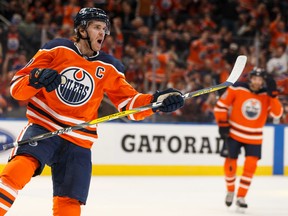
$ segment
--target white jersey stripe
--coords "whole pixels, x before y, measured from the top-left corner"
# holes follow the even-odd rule
[[[118,112],[119,111],[129,103],[129,100],[130,102],[132,98],[130,98],[124,101],[119,104],[117,110],[118,108]]]
[[[21,81],[23,79],[19,79],[13,83],[10,87],[10,95],[14,95],[12,93],[13,89],[17,83]],[[15,78],[16,77],[12,78],[15,79]]]
[[[129,111],[131,109],[133,109],[135,101],[136,101],[137,97],[138,97],[142,94],[138,94],[133,97],[135,98],[133,98],[131,103],[130,104],[129,109],[128,107]],[[135,120],[134,116],[135,115],[131,114],[129,116],[131,120]]]
[[[216,107],[215,106],[214,111],[221,112],[227,112],[227,110],[223,108],[220,108]]]
[[[263,128],[262,127],[260,128],[255,128],[243,126],[235,122],[230,120],[229,123],[236,128],[240,129],[241,130],[249,132],[249,133],[254,132],[263,132]]]
[[[221,108],[225,108],[228,109],[228,106],[222,102],[218,100],[217,103],[217,105],[221,107]],[[226,111],[227,111],[227,110],[226,109]]]
[[[66,116],[60,115],[53,110],[46,104],[42,101],[35,97],[32,97],[31,100],[32,100],[44,110],[51,115],[57,119],[61,121],[64,121],[69,122],[73,124],[77,124],[84,123],[84,121],[79,120],[72,118]]]
[[[263,139],[263,136],[261,135],[248,135],[237,131],[233,129],[230,129],[230,133],[242,138],[253,140],[258,140]]]
[[[31,110],[27,110],[27,114],[34,117],[35,118],[36,118],[41,121],[54,128],[56,130],[61,129],[63,128],[49,121],[46,121],[48,120],[42,118],[36,114],[32,111]],[[92,142],[95,142],[96,141],[95,138],[88,136],[83,135],[75,132],[73,131],[72,131],[67,134],[69,137],[69,135],[78,139],[88,140]]]
[[[23,128],[21,132],[17,138],[17,140],[22,140],[23,137],[25,132],[28,128],[31,124],[32,126],[32,123],[27,124],[24,128]],[[9,159],[11,159],[14,155],[15,157],[18,147],[14,147],[12,151],[10,152]]]

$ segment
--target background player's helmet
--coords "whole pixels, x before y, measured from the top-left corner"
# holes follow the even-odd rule
[[[101,21],[106,23],[107,28],[105,32],[105,34],[109,35],[110,33],[110,23],[109,18],[105,12],[104,10],[97,8],[82,8],[77,14],[75,18],[74,19],[74,28],[76,32],[78,30],[76,30],[78,26],[84,26],[86,27],[88,22],[92,20],[96,20]]]
[[[266,76],[266,71],[264,69],[256,67],[254,67],[252,71],[250,71],[249,75],[249,79],[253,76],[259,76],[263,78],[264,80]]]

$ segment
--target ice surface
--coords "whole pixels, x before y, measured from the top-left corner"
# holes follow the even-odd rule
[[[205,176],[173,177],[114,177],[97,177],[92,178],[87,205],[82,207],[82,216],[190,216],[194,215],[199,216],[220,216],[243,215],[236,211],[236,207],[234,203],[229,209],[225,206],[224,201],[226,193],[224,179],[222,176],[213,176],[209,177]],[[258,216],[288,216],[288,176],[255,176],[247,196],[246,200],[249,206],[244,215]],[[23,190],[19,192],[19,196],[10,210],[7,216],[41,216],[52,216],[52,186],[51,177],[35,177]]]

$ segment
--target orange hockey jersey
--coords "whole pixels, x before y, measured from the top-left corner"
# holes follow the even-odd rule
[[[266,122],[268,116],[270,113],[272,117],[276,118],[280,118],[283,112],[283,109],[281,104],[277,97],[273,98],[267,95],[267,91],[263,88],[257,94],[250,91],[248,83],[237,83],[231,87],[229,87],[217,102],[216,106],[214,108],[215,119],[219,126],[230,126],[230,132],[229,136],[237,141],[249,144],[262,144],[263,135],[263,128]]]
[[[119,110],[126,109],[126,110],[149,104],[152,98],[152,94],[143,94],[139,93],[126,82],[123,72],[124,66],[117,60],[111,56],[100,51],[95,54],[95,56],[87,58],[83,56],[71,40],[64,39],[55,39],[43,46],[35,55],[24,68],[16,73],[11,82],[10,92],[13,97],[18,100],[28,100],[27,112],[26,115],[30,123],[39,124],[51,131],[93,120],[97,118],[97,111],[105,93],[113,103]],[[49,93],[44,88],[38,89],[29,86],[29,73],[34,68],[50,68],[58,71],[58,73],[67,78],[67,82],[61,85],[56,89]],[[76,130],[69,133],[60,135],[64,138],[78,145],[86,148],[90,148],[97,137],[96,126],[91,126],[81,130]],[[152,110],[141,112],[128,117],[133,120],[140,120],[152,114]]]

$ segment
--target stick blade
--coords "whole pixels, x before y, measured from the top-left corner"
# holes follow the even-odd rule
[[[241,55],[237,57],[236,61],[229,77],[228,76],[227,82],[230,82],[234,84],[238,79],[242,73],[245,67],[247,61],[247,57],[245,55]]]

